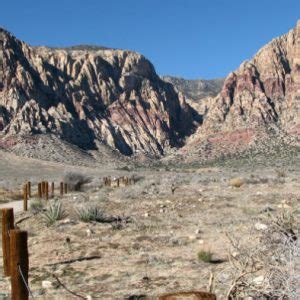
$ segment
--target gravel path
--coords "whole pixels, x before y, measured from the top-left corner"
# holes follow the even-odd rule
[[[15,200],[17,201],[12,201],[7,203],[1,204],[0,205],[0,209],[5,208],[12,208],[14,209],[14,213],[15,213],[23,211],[23,201],[19,200]],[[30,204],[30,202],[31,200],[28,200],[28,208]]]

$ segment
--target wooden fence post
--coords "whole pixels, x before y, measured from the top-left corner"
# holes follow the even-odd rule
[[[29,300],[29,293],[27,288],[28,284],[28,272],[29,268],[28,251],[28,247],[27,240],[28,236],[27,231],[22,231],[18,229],[16,230],[10,230],[10,243],[11,255],[10,259],[11,281],[11,300]]]
[[[46,182],[45,183],[45,199],[48,200],[49,198],[49,185],[48,181]]]
[[[64,185],[63,182],[60,182],[60,196],[63,196],[64,189]]]
[[[31,182],[29,181],[28,180],[27,185],[28,197],[31,198]]]
[[[67,194],[68,192],[68,184],[66,183],[64,183],[64,194]]]
[[[23,210],[26,211],[28,210],[28,186],[26,183],[23,188]]]
[[[176,300],[185,299],[204,300],[217,300],[216,295],[208,292],[196,291],[183,291],[185,292],[181,292],[166,294],[159,296],[158,296],[157,300]]]
[[[45,197],[45,181],[42,181],[42,197]]]
[[[2,248],[3,260],[4,276],[9,276],[10,274],[10,230],[14,229],[14,217],[13,208],[5,208],[3,209],[2,210]]]
[[[54,182],[52,182],[51,185],[51,198],[55,197],[54,196],[54,190],[55,186],[54,188]]]
[[[41,183],[38,183],[38,196],[41,200],[42,196],[42,192]]]

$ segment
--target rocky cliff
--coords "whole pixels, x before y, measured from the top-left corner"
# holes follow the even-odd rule
[[[161,80],[157,75],[152,64],[141,55],[130,51],[83,46],[66,49],[58,49],[43,47],[32,47],[17,39],[5,30],[0,29],[0,129],[2,145],[7,137],[20,136],[30,136],[34,134],[51,133],[71,143],[86,149],[95,149],[98,142],[118,150],[123,154],[129,155],[140,152],[150,155],[162,155],[165,148],[181,145],[183,138],[192,132],[194,120],[190,107],[186,104],[184,98],[178,96],[172,85]]]
[[[29,138],[34,135],[48,133],[54,135],[62,140],[85,149],[100,149],[99,145],[106,145],[126,155],[141,153],[152,156],[164,154],[168,148],[186,145],[182,149],[183,153],[202,147],[209,150],[213,144],[222,145],[222,149],[216,148],[218,153],[224,150],[235,151],[236,147],[243,147],[253,142],[259,134],[267,128],[275,128],[289,136],[300,136],[300,22],[296,28],[285,35],[273,40],[259,51],[250,61],[243,62],[239,68],[228,75],[219,93],[214,97],[220,83],[191,83],[169,77],[160,80],[151,63],[141,55],[134,52],[83,45],[71,48],[59,49],[43,47],[32,47],[20,41],[4,30],[0,30],[0,146],[6,146],[14,143],[13,136]],[[194,107],[195,101],[191,103],[198,113],[185,102],[185,98],[200,97],[201,93],[212,93],[209,97],[205,97]],[[196,125],[198,129],[194,132]]]
[[[229,74],[226,79],[220,93],[214,98],[209,101],[209,106],[203,118],[203,122],[196,132],[188,141],[189,146],[199,146],[205,139],[212,143],[219,143],[228,148],[229,144],[239,142],[242,144],[247,144],[252,141],[255,136],[263,130],[270,127],[275,128],[284,133],[291,136],[300,135],[300,22],[298,22],[297,27],[285,35],[275,39],[265,46],[254,56],[252,60],[243,62],[240,67],[236,71]]]

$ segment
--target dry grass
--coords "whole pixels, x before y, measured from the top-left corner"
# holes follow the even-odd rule
[[[232,236],[228,236],[231,243],[231,252],[229,255],[232,268],[232,283],[228,295],[228,299],[244,299],[250,297],[253,299],[298,299],[297,294],[297,268],[296,263],[299,257],[299,246],[297,242],[299,238],[299,223],[296,219],[296,214],[292,211],[282,211],[274,215],[268,214],[262,218],[265,229],[257,231],[249,230],[249,235],[259,242],[253,246],[247,242],[241,243],[239,238],[232,238]],[[239,253],[235,256],[231,253]]]
[[[277,169],[276,172],[277,177],[280,178],[285,178],[287,175],[285,170],[281,169]]]
[[[21,191],[14,191],[8,190],[4,188],[0,188],[0,202],[7,202],[11,201],[18,200],[22,199],[23,196]]]
[[[233,187],[240,188],[245,183],[243,179],[239,178],[232,178],[231,180],[230,178],[229,185]]]

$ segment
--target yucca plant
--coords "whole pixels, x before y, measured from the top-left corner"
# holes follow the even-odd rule
[[[107,218],[105,217],[103,212],[99,207],[95,206],[91,206],[86,208],[84,207],[76,209],[76,212],[80,220],[84,222],[107,222]]]
[[[47,226],[51,226],[53,224],[57,221],[62,219],[66,217],[66,213],[62,206],[61,202],[57,201],[52,203],[51,203],[49,208],[43,215],[44,220],[47,225]]]

